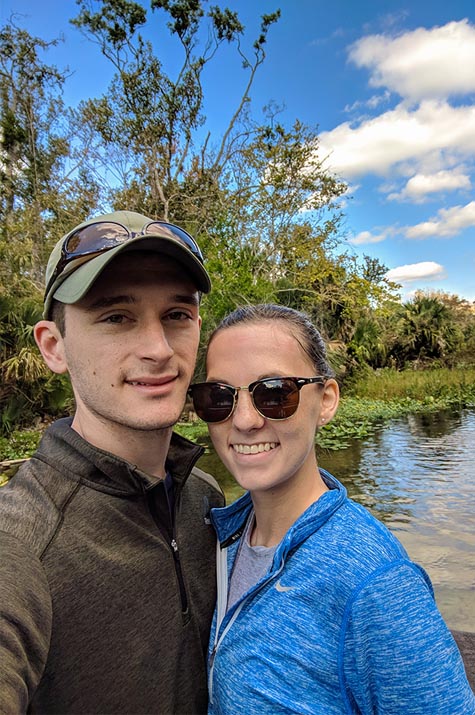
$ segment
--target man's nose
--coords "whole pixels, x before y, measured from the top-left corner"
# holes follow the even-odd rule
[[[137,348],[141,359],[145,359],[162,361],[170,358],[175,353],[171,345],[163,325],[161,321],[154,321],[145,325],[142,329]]]

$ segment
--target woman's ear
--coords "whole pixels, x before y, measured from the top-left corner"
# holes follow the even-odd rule
[[[67,363],[65,355],[64,341],[56,325],[53,321],[42,320],[37,323],[34,328],[34,337],[43,358],[48,367],[54,372],[59,374],[67,372]]]
[[[339,401],[339,389],[338,384],[334,378],[329,378],[323,387],[321,402],[320,419],[320,423],[323,424],[328,423],[333,417],[338,407]]]

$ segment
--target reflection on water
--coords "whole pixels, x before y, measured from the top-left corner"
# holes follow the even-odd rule
[[[335,452],[319,452],[319,464],[334,474],[346,487],[350,496],[367,507],[394,532],[404,545],[412,558],[426,569],[433,582],[439,607],[450,628],[475,631],[475,410],[463,410],[411,416],[395,421],[368,439],[354,442],[349,448]],[[198,463],[201,468],[217,476],[226,492],[228,504],[242,493],[211,449]]]

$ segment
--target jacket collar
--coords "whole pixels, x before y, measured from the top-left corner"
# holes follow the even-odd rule
[[[54,469],[58,469],[73,480],[81,481],[91,487],[103,492],[125,496],[144,493],[162,481],[158,477],[147,474],[134,465],[110,453],[95,447],[81,437],[71,426],[72,418],[64,418],[53,423],[46,431],[34,456]],[[173,432],[165,467],[171,474],[178,488],[184,483],[197,460],[205,450]]]
[[[308,507],[290,528],[278,548],[279,553],[282,546],[295,547],[320,528],[330,517],[347,500],[347,492],[344,486],[326,470],[320,468],[320,473],[325,484],[329,487],[329,491],[324,493],[318,500]],[[243,496],[225,508],[215,508],[211,510],[211,519],[218,536],[219,541],[222,548],[230,545],[239,539],[246,523],[249,513],[252,508],[252,499],[248,491]]]

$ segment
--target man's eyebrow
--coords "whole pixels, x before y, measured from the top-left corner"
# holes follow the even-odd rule
[[[111,296],[104,296],[97,299],[87,306],[87,310],[91,311],[99,309],[106,308],[119,304],[134,304],[136,301],[132,296],[128,295],[113,295]]]
[[[90,311],[112,307],[116,305],[123,304],[133,305],[138,301],[131,295],[124,294],[122,295],[102,296],[88,305],[86,309]],[[172,303],[190,305],[194,307],[199,306],[200,301],[198,291],[191,294],[176,294],[169,296],[168,300]]]
[[[188,304],[194,306],[198,306],[200,302],[198,292],[195,292],[191,294],[177,294],[171,297],[172,301],[176,301],[178,303],[183,303]]]

